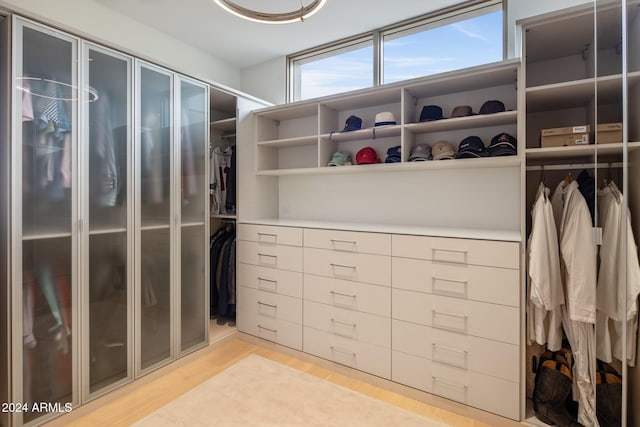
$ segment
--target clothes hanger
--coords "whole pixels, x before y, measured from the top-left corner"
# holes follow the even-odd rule
[[[563,182],[562,187],[565,188],[571,184],[574,180],[571,171],[568,171],[568,175],[565,178]]]

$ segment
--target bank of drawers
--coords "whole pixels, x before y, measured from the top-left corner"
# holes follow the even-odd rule
[[[387,379],[391,379],[391,301],[391,236],[387,234],[309,229],[304,230],[304,351]]]
[[[240,225],[238,233],[238,282],[241,287],[238,298],[238,325],[241,330],[353,368],[514,419],[519,418],[520,328],[519,243],[316,229]]]
[[[240,224],[238,228],[237,279],[238,288],[237,309],[237,324],[239,330],[302,351],[302,276],[303,266],[302,229],[298,228]]]
[[[519,388],[520,366],[519,356],[520,324],[519,247],[518,243],[394,235],[392,239],[393,268],[392,287],[392,380],[457,401],[515,419],[519,418]]]

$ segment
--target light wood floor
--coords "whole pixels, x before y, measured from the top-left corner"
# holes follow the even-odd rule
[[[51,426],[63,425],[68,426],[127,426],[140,419],[251,354],[258,355],[351,389],[452,426],[475,427],[494,425],[514,426],[520,424],[487,414],[491,423],[484,422],[448,411],[410,398],[381,387],[350,377],[278,350],[278,347],[249,342],[232,336],[227,342],[212,350],[208,350],[192,356],[187,362],[142,385],[132,385],[130,390],[118,391],[109,394],[47,424]]]

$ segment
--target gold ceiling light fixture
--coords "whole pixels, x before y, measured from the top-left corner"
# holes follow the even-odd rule
[[[307,6],[303,5],[302,0],[300,0],[300,7],[290,11],[272,13],[268,12],[260,11],[241,6],[235,2],[230,0],[212,0],[222,8],[230,13],[239,17],[245,19],[255,22],[273,24],[282,24],[296,22],[301,22],[314,14],[324,6],[327,0],[312,0]]]

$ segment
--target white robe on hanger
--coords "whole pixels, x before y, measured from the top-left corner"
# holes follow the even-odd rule
[[[593,236],[591,216],[586,201],[578,189],[578,183],[574,180],[564,188],[560,184],[555,192],[561,191],[559,196],[562,201],[562,215],[560,223],[560,248],[562,273],[565,291],[565,308],[563,312],[563,327],[571,346],[574,361],[573,370],[573,397],[579,402],[578,421],[585,426],[599,426],[595,409],[595,383],[596,375],[595,368],[596,362],[595,333],[596,309],[595,305],[596,291],[596,274],[597,248]]]
[[[613,182],[598,192],[598,212],[603,232],[603,240],[600,250],[600,267],[597,291],[597,357],[610,364],[614,357],[621,361],[626,360],[629,366],[634,366],[636,357],[638,316],[638,296],[640,292],[640,266],[638,260],[638,254],[630,221],[630,214],[627,209],[626,219],[622,210],[622,194]],[[623,321],[627,322],[627,345],[626,358],[623,354],[622,346],[623,334]],[[625,248],[624,233],[626,233],[627,244]]]
[[[529,289],[528,314],[527,318],[529,343],[536,342],[541,345],[546,345],[549,350],[556,351],[562,347],[562,307],[565,303],[561,278],[558,239],[551,202],[548,197],[550,190],[540,183],[535,203],[532,208],[532,228],[528,243],[528,263]]]

